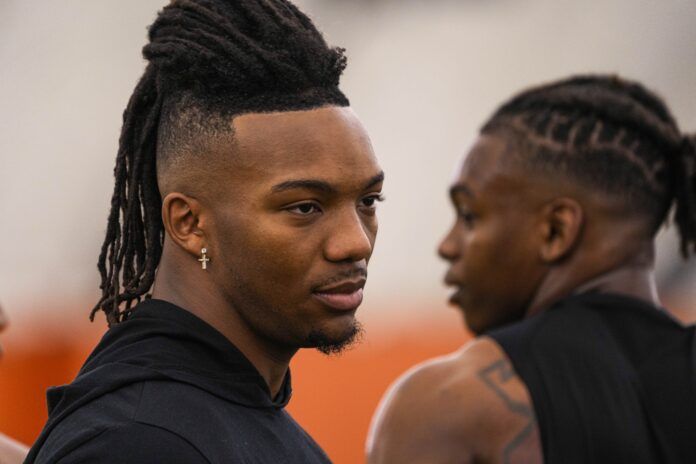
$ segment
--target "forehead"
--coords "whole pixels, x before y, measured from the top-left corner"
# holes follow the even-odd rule
[[[350,108],[329,106],[312,110],[272,113],[249,114],[236,117],[233,121],[234,135],[234,154],[230,160],[235,170],[247,176],[253,176],[257,183],[272,183],[284,178],[296,178],[319,177],[329,181],[339,182],[362,181],[367,177],[373,176],[380,171],[367,134],[361,123]]]
[[[482,135],[475,142],[462,160],[453,183],[453,193],[460,192],[473,196],[492,190],[494,194],[499,190],[504,191],[516,186],[520,174],[506,157],[508,151],[505,141],[499,138]]]
[[[497,207],[532,210],[557,195],[561,188],[555,180],[538,174],[525,167],[514,147],[508,145],[504,138],[484,134],[479,137],[464,158],[450,191],[454,202],[467,201],[475,201],[481,205],[486,204]]]

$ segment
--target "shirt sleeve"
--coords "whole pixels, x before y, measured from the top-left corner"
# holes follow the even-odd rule
[[[71,451],[60,459],[56,464],[75,464],[92,463],[96,464],[153,463],[182,464],[211,464],[208,460],[189,442],[173,432],[151,425],[134,422],[107,429]]]

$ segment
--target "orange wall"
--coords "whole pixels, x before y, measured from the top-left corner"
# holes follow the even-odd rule
[[[324,448],[336,464],[350,464],[363,462],[365,439],[371,417],[387,387],[402,373],[414,364],[429,358],[455,350],[465,342],[467,337],[460,323],[428,329],[413,328],[397,333],[377,333],[368,342],[336,359],[326,357],[315,351],[306,350],[299,355],[293,366],[294,395],[289,408],[293,415]]]
[[[363,462],[363,447],[370,419],[382,395],[390,383],[401,373],[412,365],[430,357],[453,351],[467,339],[459,317],[452,311],[437,320],[385,329],[384,324],[367,324],[367,334],[361,345],[339,356],[328,357],[312,350],[302,350],[292,363],[294,394],[288,410],[324,448],[336,464],[351,464]],[[105,328],[101,321],[89,325],[82,317],[80,322],[65,322],[64,326],[71,330],[59,331],[37,328],[36,321],[25,320],[22,327],[33,327],[30,337],[21,327],[11,328],[12,337],[3,342],[6,354],[0,363],[0,431],[30,444],[39,433],[46,418],[45,391],[47,387],[70,382]]]

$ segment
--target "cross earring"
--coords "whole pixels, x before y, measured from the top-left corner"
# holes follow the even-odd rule
[[[207,263],[211,260],[207,257],[206,252],[207,254],[207,248],[203,248],[202,247],[201,252],[202,257],[197,260],[201,263],[202,269],[205,270],[207,269]]]

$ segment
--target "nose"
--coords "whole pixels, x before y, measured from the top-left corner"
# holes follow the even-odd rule
[[[371,255],[376,234],[376,222],[372,225],[364,222],[359,213],[353,207],[351,212],[342,213],[331,230],[330,235],[326,241],[324,253],[327,260],[334,262],[355,262],[363,260],[368,260]]]
[[[456,225],[451,227],[451,228],[447,234],[440,243],[437,250],[438,253],[441,258],[447,261],[453,261],[458,258],[460,253],[458,241],[456,239]]]

